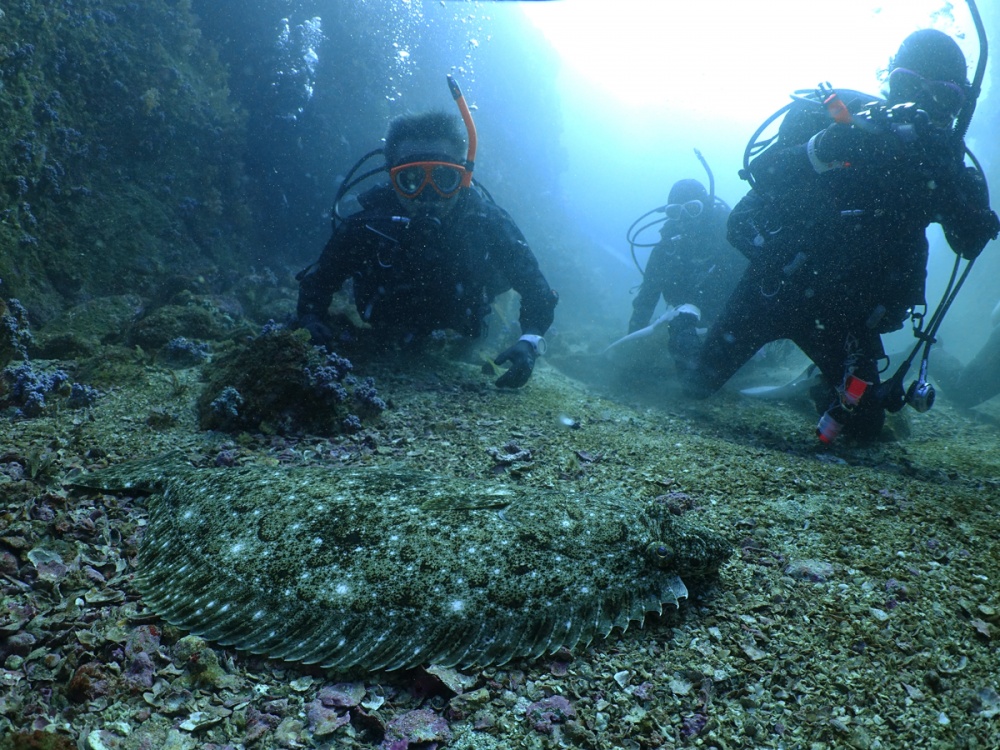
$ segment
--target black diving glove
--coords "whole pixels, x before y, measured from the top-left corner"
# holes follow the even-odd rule
[[[536,355],[535,346],[530,342],[522,339],[517,341],[514,345],[499,354],[494,360],[495,364],[500,365],[510,361],[511,365],[507,371],[494,382],[496,386],[502,388],[519,388],[526,384],[532,373]]]
[[[819,171],[825,170],[817,167],[817,161],[826,168],[837,166],[856,164],[875,165],[886,161],[891,158],[898,148],[898,138],[890,132],[840,123],[835,123],[818,133],[809,141],[808,148],[813,166]]]
[[[962,233],[978,240],[962,248],[960,255],[967,260],[973,260],[977,258],[990,240],[995,240],[1000,232],[1000,221],[995,211],[988,209],[983,209],[972,215],[962,227]]]
[[[313,313],[308,313],[300,316],[296,322],[296,327],[305,329],[309,332],[312,344],[318,346],[330,346],[334,339],[334,330],[322,320],[320,316]]]

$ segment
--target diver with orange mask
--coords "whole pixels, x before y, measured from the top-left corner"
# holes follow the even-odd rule
[[[513,288],[520,296],[520,338],[493,359],[497,365],[509,364],[509,369],[495,381],[498,387],[521,387],[530,379],[536,358],[545,352],[544,334],[551,324],[558,298],[539,269],[536,258],[510,215],[496,204],[485,189],[472,179],[478,140],[471,114],[456,82],[449,75],[448,82],[462,119],[440,111],[400,116],[389,123],[384,148],[369,152],[352,168],[338,190],[333,209],[333,233],[318,261],[299,274],[298,325],[308,330],[315,344],[341,348],[360,342],[378,348],[417,344],[436,332],[449,330],[471,340],[484,335],[495,297]],[[333,297],[347,281],[364,329],[330,317],[328,310]],[[357,195],[357,210],[345,216],[340,212],[350,191],[362,181],[388,173],[388,180]],[[385,164],[354,177],[367,160],[382,155]]]

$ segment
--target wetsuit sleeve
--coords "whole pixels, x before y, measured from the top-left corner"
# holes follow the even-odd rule
[[[643,280],[638,292],[632,304],[633,310],[629,325],[628,333],[632,333],[647,326],[658,303],[666,281],[666,250],[662,242],[654,247],[643,275]]]
[[[987,186],[981,174],[975,168],[967,167],[959,172],[954,180],[946,204],[941,212],[940,219],[947,241],[954,252],[969,260],[977,257],[990,240],[996,239],[1000,224],[995,213],[990,209]]]
[[[334,294],[338,291],[349,274],[351,269],[349,254],[351,233],[345,224],[332,235],[318,261],[304,271],[299,279],[300,287],[296,313],[300,319],[307,315],[314,315],[324,319]]]
[[[795,102],[782,121],[776,142],[750,163],[749,170],[755,182],[762,190],[787,189],[815,179],[816,171],[808,153],[808,142],[815,135],[834,123],[824,107],[815,102]],[[843,102],[853,114],[870,104],[870,97],[860,92],[844,90],[839,93]]]
[[[503,213],[498,230],[498,242],[502,247],[505,258],[503,264],[511,286],[521,297],[519,321],[522,332],[526,334],[543,335],[551,325],[554,318],[554,310],[558,300],[558,295],[550,286],[540,270],[537,260],[520,230],[509,216]]]

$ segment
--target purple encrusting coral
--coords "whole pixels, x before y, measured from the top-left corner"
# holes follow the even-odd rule
[[[335,404],[340,404],[347,400],[349,394],[341,381],[343,377],[334,365],[324,364],[313,368],[307,367],[305,372],[311,387],[322,401],[330,401]]]
[[[32,343],[33,339],[28,323],[28,316],[27,312],[19,300],[11,298],[4,303],[0,300],[0,356],[0,365],[4,364],[16,355],[25,360],[28,356],[27,347]]]
[[[409,750],[409,748],[437,748],[439,743],[447,743],[451,740],[452,734],[446,720],[432,710],[426,709],[418,709],[403,713],[387,723],[385,730],[385,738],[381,746],[382,750]]]
[[[18,300],[10,299],[4,302],[0,299],[0,366],[16,357],[22,361],[5,367],[0,374],[0,408],[12,408],[13,417],[37,417],[43,413],[55,397],[63,398],[66,406],[76,408],[93,405],[100,393],[90,386],[72,382],[69,374],[62,369],[44,370],[35,367],[28,357],[28,346],[34,341],[29,327],[27,312]]]
[[[72,382],[70,393],[65,404],[71,408],[81,408],[93,405],[100,396],[100,392],[94,387],[84,384]]]
[[[222,391],[217,398],[210,403],[210,408],[215,415],[221,419],[236,420],[239,416],[239,409],[244,404],[244,399],[236,388],[227,385]]]
[[[526,708],[526,716],[535,731],[545,734],[551,734],[553,730],[553,725],[563,723],[575,717],[576,713],[574,708],[566,698],[560,695],[553,695],[533,703]]]
[[[260,333],[261,336],[269,335],[285,329],[286,327],[272,319],[269,319],[262,327]]]
[[[373,377],[366,377],[354,387],[354,396],[357,402],[363,407],[378,413],[382,411],[386,408],[386,403],[378,395]]]
[[[59,369],[52,372],[37,372],[29,361],[25,361],[20,364],[8,367],[2,373],[8,387],[8,393],[5,401],[6,405],[15,407],[24,416],[32,417],[40,415],[46,407],[48,398],[61,393],[68,385],[70,378],[67,373]]]
[[[159,355],[160,360],[170,367],[182,368],[195,366],[202,363],[209,358],[210,354],[208,344],[204,342],[197,342],[180,336],[172,339],[160,350]]]

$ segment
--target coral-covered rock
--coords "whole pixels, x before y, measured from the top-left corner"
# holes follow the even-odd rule
[[[563,723],[570,719],[574,718],[576,714],[575,710],[567,699],[560,695],[554,695],[531,704],[527,707],[526,716],[536,731],[547,734],[553,732],[553,725]]]
[[[319,691],[318,698],[322,705],[329,707],[340,707],[344,708],[356,706],[360,703],[364,696],[366,691],[364,684],[359,682],[341,683],[330,686],[324,687]]]
[[[205,640],[197,636],[189,635],[178,641],[174,648],[174,655],[178,663],[184,668],[187,673],[186,681],[193,686],[224,687],[234,687],[238,681],[234,676],[228,674],[219,662],[218,656]]]
[[[47,359],[66,359],[93,355],[101,350],[102,345],[123,340],[127,328],[135,321],[142,309],[142,300],[134,295],[127,294],[97,297],[75,305],[44,325],[35,337],[35,343],[30,349],[32,356]]]
[[[202,340],[221,340],[227,338],[237,326],[231,317],[217,309],[197,304],[165,305],[154,310],[137,322],[128,333],[128,342],[132,345],[137,345],[148,351],[158,350],[179,337],[184,337]]]
[[[208,365],[208,382],[198,402],[199,417],[202,428],[234,432],[247,430],[292,434],[302,433],[327,434],[356,431],[362,427],[362,420],[377,416],[386,406],[378,396],[371,378],[359,380],[352,375],[353,365],[347,359],[310,345],[304,332],[292,332],[276,326],[268,326],[262,334]]]
[[[27,358],[27,347],[32,341],[32,335],[29,328],[27,314],[25,309],[17,299],[6,300],[0,299],[0,367],[4,366],[16,357]]]
[[[412,746],[424,747],[428,744],[441,742],[446,743],[451,740],[451,730],[443,717],[428,709],[419,709],[406,712],[396,717],[387,724],[385,737],[381,746],[382,750],[407,750]]]

